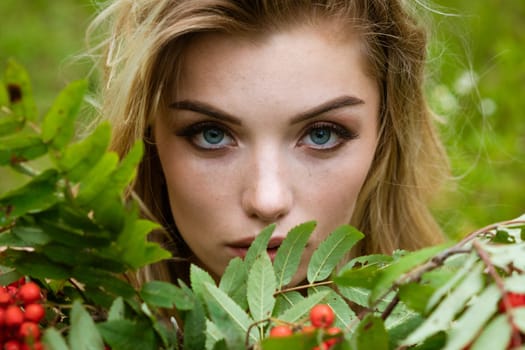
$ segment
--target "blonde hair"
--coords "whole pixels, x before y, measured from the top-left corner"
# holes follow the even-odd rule
[[[382,97],[380,118],[379,141],[374,160],[366,181],[360,193],[351,223],[366,234],[357,254],[390,253],[395,249],[413,250],[442,241],[442,234],[427,206],[428,198],[448,174],[448,164],[446,156],[433,125],[433,116],[426,102],[423,89],[427,34],[401,0],[115,0],[98,15],[89,31],[93,35],[100,30],[111,33],[99,43],[104,74],[102,92],[103,99],[101,114],[112,121],[114,130],[112,148],[122,156],[126,154],[134,142],[141,139],[146,142],[146,152],[133,188],[151,215],[163,225],[169,234],[155,237],[174,251],[174,256],[188,258],[191,253],[178,233],[172,218],[160,165],[149,127],[151,120],[165,112],[169,90],[177,76],[183,51],[188,42],[201,32],[220,32],[232,34],[260,35],[296,24],[322,19],[337,21],[362,35],[372,76],[377,79]],[[147,278],[166,279],[185,278],[185,267],[176,262],[170,267],[167,262],[147,270]]]

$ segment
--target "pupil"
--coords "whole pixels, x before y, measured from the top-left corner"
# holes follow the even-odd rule
[[[310,136],[312,140],[315,144],[321,145],[326,143],[329,141],[331,134],[330,130],[324,129],[316,129],[312,131],[311,130]]]
[[[206,141],[207,142],[211,144],[217,144],[221,142],[224,138],[224,132],[219,129],[215,129],[211,128],[213,129],[208,129],[203,132],[203,136]]]

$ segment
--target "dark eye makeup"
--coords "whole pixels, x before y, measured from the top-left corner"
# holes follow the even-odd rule
[[[336,150],[347,142],[358,137],[357,133],[335,122],[321,121],[317,121],[305,126],[297,143],[298,146],[318,151],[327,152]],[[228,147],[233,147],[238,144],[229,128],[215,121],[203,121],[190,124],[175,132],[175,136],[184,137],[193,146],[200,150],[207,151],[211,151],[224,149]]]

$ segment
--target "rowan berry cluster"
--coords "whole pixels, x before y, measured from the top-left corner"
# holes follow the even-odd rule
[[[7,286],[0,286],[0,350],[40,350],[45,349],[40,341],[41,333],[39,322],[45,317],[45,310],[42,304],[42,297],[40,287],[35,283],[22,278],[17,281]]]
[[[310,310],[309,315],[310,325],[302,325],[298,326],[288,325],[277,325],[271,328],[269,336],[275,338],[290,336],[297,333],[308,334],[318,330],[322,333],[324,341],[320,344],[311,350],[329,350],[337,343],[341,341],[343,336],[341,329],[337,327],[332,326],[335,318],[335,314],[330,306],[326,304],[317,304]]]

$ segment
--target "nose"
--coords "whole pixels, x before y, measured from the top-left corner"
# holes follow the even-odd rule
[[[290,180],[288,177],[285,165],[279,161],[279,154],[274,157],[261,157],[250,162],[250,170],[246,175],[246,185],[242,197],[242,205],[243,209],[248,216],[259,220],[265,223],[271,223],[276,222],[281,219],[289,213],[293,204],[293,193]]]

